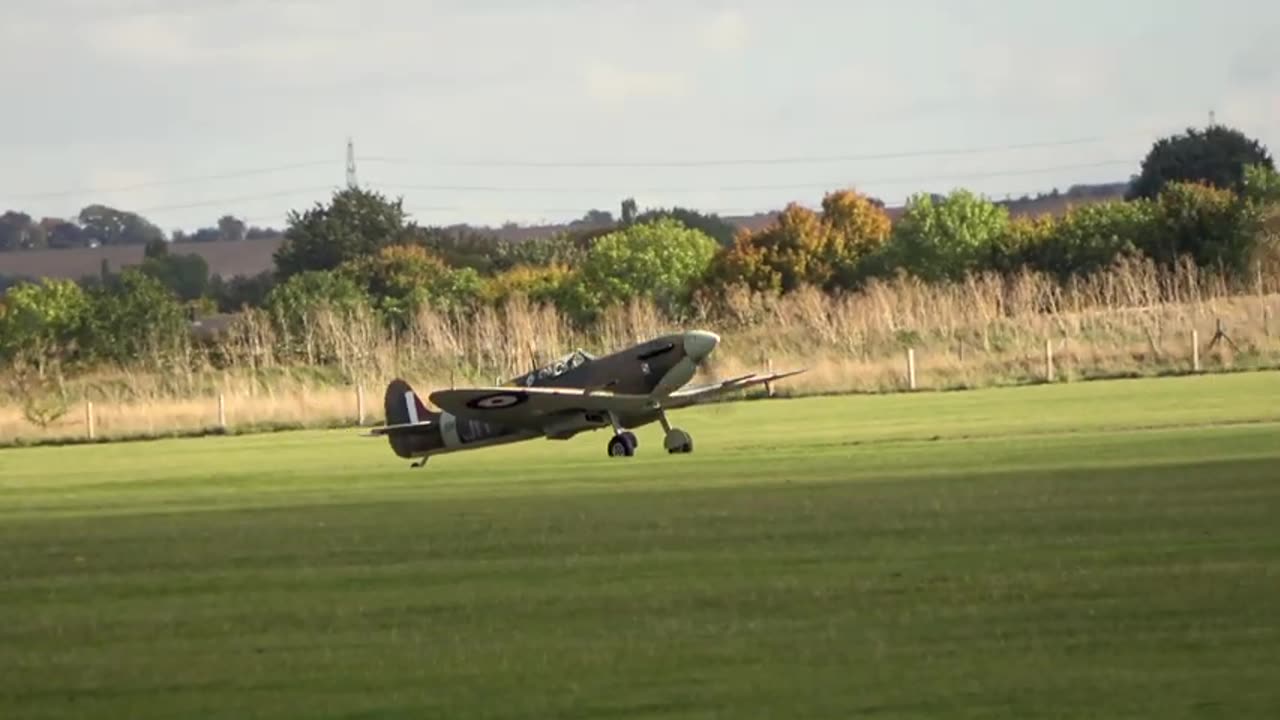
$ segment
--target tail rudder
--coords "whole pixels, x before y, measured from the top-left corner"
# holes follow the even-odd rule
[[[439,418],[439,414],[430,411],[407,382],[397,378],[387,386],[384,401],[386,425],[378,434],[386,434],[393,450],[398,456],[406,458],[421,454],[435,445],[433,439],[440,431],[435,425]]]
[[[435,414],[427,409],[410,385],[402,379],[396,378],[387,387],[384,399],[384,406],[387,426],[422,423],[435,419]]]

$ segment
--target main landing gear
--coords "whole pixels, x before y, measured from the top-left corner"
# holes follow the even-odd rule
[[[626,457],[633,456],[638,445],[638,441],[635,435],[629,431],[616,434],[609,442],[608,447],[608,454],[612,457]]]
[[[608,443],[608,453],[610,457],[628,457],[633,456],[638,445],[638,440],[633,432],[623,430],[615,415],[611,412],[609,416],[615,433]],[[664,447],[670,454],[689,453],[693,450],[692,437],[685,431],[671,426],[663,412],[658,416],[665,433],[664,440]]]

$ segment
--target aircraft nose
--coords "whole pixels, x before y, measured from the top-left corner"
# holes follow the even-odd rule
[[[719,343],[720,338],[717,334],[706,331],[690,331],[685,333],[683,342],[685,353],[696,362],[700,361],[711,353]]]

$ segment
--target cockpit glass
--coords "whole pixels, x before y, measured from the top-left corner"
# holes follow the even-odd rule
[[[526,376],[526,383],[531,384],[537,380],[547,380],[555,378],[594,359],[594,356],[580,349],[576,350],[554,361],[543,366]]]

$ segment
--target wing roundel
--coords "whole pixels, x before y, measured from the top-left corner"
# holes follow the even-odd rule
[[[657,407],[649,397],[638,395],[619,395],[607,392],[594,392],[565,388],[526,388],[518,389],[492,387],[435,391],[430,396],[431,402],[457,417],[541,430],[556,414],[578,412],[614,412],[627,414],[651,410]]]
[[[472,398],[466,401],[466,407],[477,410],[494,410],[510,408],[528,401],[528,393],[521,391],[499,391]]]

